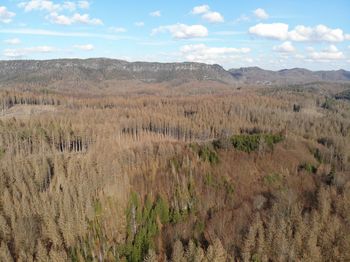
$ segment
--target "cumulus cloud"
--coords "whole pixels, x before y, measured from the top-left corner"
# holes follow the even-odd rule
[[[85,45],[74,45],[74,48],[79,49],[85,51],[90,51],[94,50],[94,46],[91,44],[87,44]]]
[[[173,24],[175,25],[161,26],[152,30],[152,35],[154,35],[160,33],[169,32],[172,36],[173,38],[180,39],[186,39],[191,38],[204,37],[208,36],[208,32],[207,28],[202,25],[195,25],[177,24]]]
[[[27,12],[38,10],[51,12],[58,11],[58,10],[63,8],[60,4],[56,4],[51,1],[47,0],[30,0],[32,1],[20,2],[18,5],[18,7],[22,8]]]
[[[208,5],[199,5],[201,6],[197,6],[192,9],[191,13],[196,15],[197,14],[203,14],[209,12],[210,8]]]
[[[180,48],[180,51],[183,57],[188,61],[196,62],[213,63],[217,63],[228,58],[231,59],[230,55],[245,54],[250,52],[250,48],[244,48],[222,47],[209,47],[204,44],[192,44],[190,45],[185,45]]]
[[[5,43],[11,45],[17,45],[21,43],[20,39],[18,38],[11,38],[13,39],[8,39],[4,40]]]
[[[260,23],[256,25],[249,28],[249,33],[252,34],[262,37],[275,39],[282,40],[286,40],[288,37],[288,24],[280,23],[276,23],[266,24]]]
[[[273,49],[274,51],[284,53],[290,53],[295,52],[295,48],[290,41],[287,41],[285,42],[280,45],[274,46]]]
[[[56,49],[54,47],[46,46],[38,46],[34,47],[25,48],[11,49],[5,49],[3,54],[5,55],[3,56],[14,58],[21,57],[33,54],[43,53],[47,53],[54,52]]]
[[[256,17],[260,19],[268,19],[269,17],[268,13],[263,9],[261,8],[257,8],[259,9],[254,10],[254,12],[253,12]]]
[[[16,15],[14,12],[12,12],[8,11],[6,7],[4,6],[0,6],[0,22],[5,23],[6,23],[6,24],[11,22],[13,17]]]
[[[223,17],[220,13],[216,12],[209,12],[207,13],[206,13],[201,17],[205,20],[211,23],[217,23],[224,22],[224,18]]]
[[[138,27],[142,27],[146,24],[144,22],[140,21],[139,22],[135,22],[134,25]]]
[[[316,51],[312,50],[309,55],[311,59],[318,60],[338,60],[343,59],[345,58],[343,53],[337,49],[338,48],[334,45],[330,45],[328,48],[321,51]]]
[[[296,26],[293,30],[289,31],[289,25],[282,23],[274,23],[268,24],[260,23],[256,25],[249,28],[249,33],[262,37],[276,39],[280,40],[303,41],[315,41],[336,42],[340,42],[344,41],[348,36],[339,28],[335,29],[330,28],[324,25],[318,25],[314,27],[308,27],[301,25]]]
[[[157,11],[154,11],[148,14],[151,16],[154,17],[160,17],[161,15],[161,14],[160,10],[155,10]]]
[[[342,30],[338,28],[339,29],[331,29],[324,25],[318,25],[315,27],[308,27],[301,25],[297,26],[296,26],[294,30],[290,31],[288,35],[291,40],[294,41],[319,41],[336,42],[340,42],[345,40],[345,36]]]
[[[25,12],[38,11],[45,11],[49,13],[46,17],[49,21],[56,24],[65,25],[69,25],[77,23],[93,25],[101,25],[103,24],[102,20],[95,18],[90,18],[89,14],[84,14],[76,13],[70,16],[61,14],[58,14],[62,11],[67,11],[74,12],[77,8],[84,9],[88,9],[90,5],[89,1],[79,1],[75,2],[69,1],[65,1],[61,3],[55,3],[49,0],[29,0],[31,1],[26,1],[18,3],[18,7],[23,8]]]
[[[211,23],[217,23],[224,22],[224,18],[219,12],[211,11],[209,6],[207,5],[199,5],[201,6],[197,6],[192,9],[191,13],[195,15],[202,15],[202,18],[207,21]]]
[[[87,9],[91,6],[90,5],[89,1],[81,1],[75,2],[69,1],[65,1],[62,3],[54,3],[53,1],[47,0],[29,0],[31,1],[26,1],[18,3],[18,7],[22,8],[26,11],[24,12],[37,11],[46,11],[51,13],[54,12],[62,11],[66,10],[70,11],[74,11],[78,8],[83,9]]]
[[[72,16],[60,15],[55,12],[51,12],[46,18],[53,23],[63,25],[69,25],[77,23],[92,25],[101,25],[103,24],[102,20],[96,18],[92,18],[87,14],[82,14],[76,13]]]

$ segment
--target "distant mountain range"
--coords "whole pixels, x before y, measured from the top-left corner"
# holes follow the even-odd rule
[[[350,72],[345,70],[329,71],[312,71],[300,68],[288,69],[277,71],[266,70],[256,67],[251,67],[226,70],[219,65],[212,65],[188,62],[180,63],[129,62],[121,60],[101,58],[92,58],[90,59],[67,59],[45,60],[18,60],[0,61],[0,87],[28,87],[35,88],[39,87],[52,88],[59,88],[63,86],[66,88],[86,88],[93,87],[97,88],[108,85],[112,86],[122,82],[135,83],[167,83],[168,86],[194,82],[216,82],[226,85],[248,84],[253,85],[269,85],[292,84],[325,81],[350,81]]]
[[[327,71],[312,71],[305,69],[301,68],[285,69],[278,71],[265,70],[258,67],[246,67],[248,68],[230,69],[229,71],[233,77],[237,80],[245,83],[256,84],[291,84],[312,82],[325,81],[350,81],[350,72],[345,70]]]

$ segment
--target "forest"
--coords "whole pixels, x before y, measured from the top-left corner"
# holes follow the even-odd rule
[[[350,104],[343,94],[348,94],[350,86],[327,83],[300,85],[233,88],[225,93],[205,93],[184,95],[171,93],[156,94],[130,93],[101,95],[70,93],[44,89],[0,90],[0,261],[171,261],[175,262],[234,261],[350,261]]]

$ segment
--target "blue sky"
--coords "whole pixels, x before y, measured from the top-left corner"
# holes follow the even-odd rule
[[[269,69],[303,67],[315,70],[326,69],[350,69],[350,1],[346,0],[320,1],[310,0],[210,1],[164,1],[159,0],[137,1],[112,1],[93,0],[89,1],[27,0],[0,0],[0,59],[36,59],[106,57],[137,61],[179,62],[190,61],[220,64],[226,68],[233,68],[249,66],[258,66]]]

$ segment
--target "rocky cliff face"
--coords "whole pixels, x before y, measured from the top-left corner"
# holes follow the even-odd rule
[[[127,81],[133,87],[136,83],[140,85],[144,83],[164,84],[168,87],[176,86],[196,82],[197,85],[207,83],[211,83],[215,86],[215,82],[221,85],[233,86],[245,84],[262,85],[295,84],[305,83],[319,81],[350,81],[350,72],[345,70],[331,71],[312,71],[300,68],[288,69],[277,71],[264,70],[257,67],[252,67],[226,70],[219,65],[211,65],[200,63],[162,63],[140,62],[129,62],[121,60],[101,58],[95,58],[91,59],[68,59],[46,60],[41,61],[31,60],[0,61],[0,87],[54,88],[59,89],[65,88],[66,90],[79,89],[85,90],[93,88],[113,88],[122,86],[117,84]]]
[[[231,74],[218,65],[210,65],[198,63],[159,63],[137,62],[127,62],[122,60],[104,59],[88,59],[84,60],[74,59],[61,59],[57,60],[35,61],[0,61],[0,83],[15,83],[24,81],[28,83],[45,82],[49,85],[54,82],[63,80],[68,81],[94,81],[98,82],[108,80],[137,80],[145,82],[153,82],[157,83],[167,81],[177,80],[188,81],[197,81],[206,80],[221,81],[227,83],[235,81]]]

